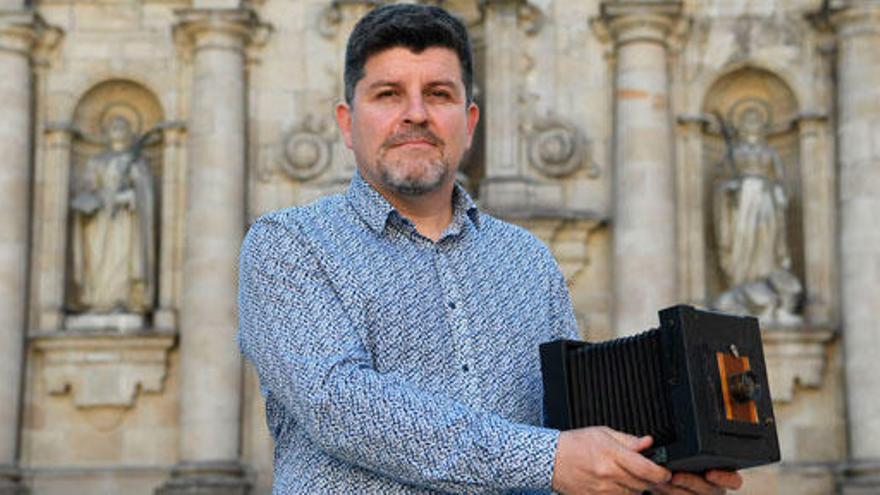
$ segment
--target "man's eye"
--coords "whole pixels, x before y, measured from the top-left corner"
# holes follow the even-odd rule
[[[436,90],[431,92],[430,91],[430,96],[437,98],[447,99],[451,98],[451,94],[447,91],[441,90]]]
[[[393,96],[396,94],[395,91],[391,90],[383,90],[376,94],[377,99],[378,98],[385,98]]]

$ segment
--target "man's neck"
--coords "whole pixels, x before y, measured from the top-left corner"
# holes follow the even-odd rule
[[[400,214],[413,222],[417,231],[423,236],[436,242],[452,221],[453,216],[452,205],[452,199],[454,183],[450,182],[433,191],[416,196],[410,196],[387,190],[380,187],[374,186],[377,190]]]

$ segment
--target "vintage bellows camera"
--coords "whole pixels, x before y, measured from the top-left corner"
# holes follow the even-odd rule
[[[597,343],[562,340],[541,344],[540,350],[544,389],[544,404],[547,426],[561,430],[602,425],[635,435],[653,435],[654,445],[645,455],[674,471],[702,472],[708,469],[738,469],[777,462],[780,455],[759,327],[756,319],[698,310],[689,306],[680,305],[659,311],[661,326],[633,336]]]

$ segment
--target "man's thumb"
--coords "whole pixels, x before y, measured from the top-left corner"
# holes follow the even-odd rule
[[[654,442],[651,436],[645,436],[639,437],[615,430],[610,429],[611,436],[617,441],[625,446],[625,448],[638,452],[647,448]]]

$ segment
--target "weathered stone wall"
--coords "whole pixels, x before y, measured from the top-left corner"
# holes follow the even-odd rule
[[[0,150],[10,161],[0,179],[2,202],[17,214],[1,222],[0,280],[4,295],[0,374],[24,388],[3,389],[0,399],[0,494],[20,478],[35,494],[183,492],[206,481],[223,487],[221,493],[270,492],[272,451],[256,376],[239,358],[235,344],[234,276],[237,247],[248,221],[265,212],[345,189],[355,165],[332,122],[332,107],[342,94],[342,60],[348,31],[375,1],[47,0],[1,0],[0,21],[0,103]],[[552,248],[568,280],[579,323],[587,339],[602,340],[656,326],[655,310],[677,301],[707,307],[725,290],[713,217],[716,183],[727,166],[721,122],[750,102],[768,110],[766,145],[780,155],[788,198],[785,221],[793,274],[802,287],[793,320],[764,321],[765,347],[784,462],[746,472],[745,494],[784,494],[875,493],[878,489],[877,413],[874,326],[880,293],[880,247],[876,209],[880,179],[875,142],[880,142],[876,90],[880,8],[870,1],[580,0],[447,0],[440,2],[463,18],[474,36],[482,124],[461,177],[487,211],[528,228]],[[70,330],[65,300],[70,246],[68,192],[78,176],[75,164],[100,147],[90,123],[108,106],[122,104],[160,136],[145,154],[155,168],[158,194],[157,303],[140,331]]]

